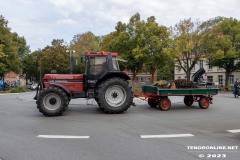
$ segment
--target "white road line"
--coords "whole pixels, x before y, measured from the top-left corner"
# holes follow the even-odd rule
[[[233,133],[240,133],[240,129],[237,129],[233,130],[227,130],[228,132]]]
[[[77,136],[63,135],[38,135],[37,138],[51,138],[55,139],[53,138],[58,139],[88,139],[91,137],[89,136]]]
[[[191,137],[195,135],[189,134],[168,134],[166,135],[141,135],[141,138],[170,138],[185,137]]]

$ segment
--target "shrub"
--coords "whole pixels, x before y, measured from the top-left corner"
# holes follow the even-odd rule
[[[9,92],[12,93],[19,93],[28,91],[28,88],[24,86],[25,87],[14,87],[9,89]]]

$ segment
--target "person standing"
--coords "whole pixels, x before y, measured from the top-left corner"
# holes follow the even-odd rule
[[[234,90],[235,88],[234,92],[236,99],[238,96],[239,89],[238,91],[239,87],[239,79],[237,78],[235,83],[234,84]]]
[[[218,88],[219,84],[218,81],[214,81],[216,82],[213,84],[215,84],[215,88]]]

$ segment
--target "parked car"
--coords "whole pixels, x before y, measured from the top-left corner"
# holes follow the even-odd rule
[[[37,85],[35,83],[31,82],[27,82],[26,85],[28,89],[32,90],[36,90],[37,89]]]

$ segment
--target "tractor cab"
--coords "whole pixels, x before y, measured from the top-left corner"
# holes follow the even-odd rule
[[[117,60],[117,53],[116,53],[98,52],[87,52],[85,57],[86,63],[85,75],[86,75],[89,82],[93,82],[99,79],[105,72],[112,71],[119,71],[119,68]]]

